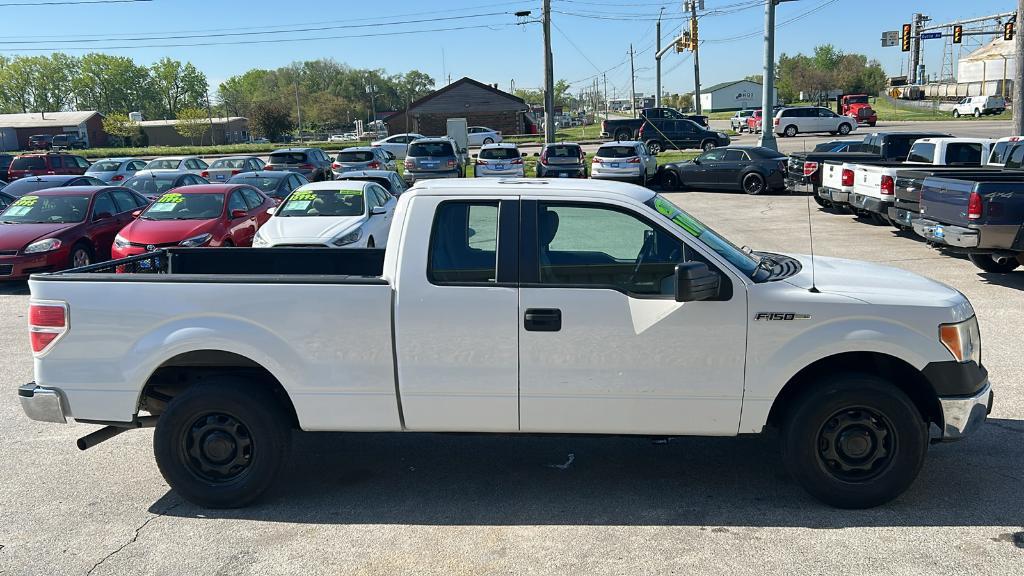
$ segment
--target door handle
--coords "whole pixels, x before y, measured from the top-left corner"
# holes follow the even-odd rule
[[[560,309],[542,309],[535,308],[531,309],[527,309],[524,316],[524,328],[528,331],[556,332],[561,330],[562,320]]]

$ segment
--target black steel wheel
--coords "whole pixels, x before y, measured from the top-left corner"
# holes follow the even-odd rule
[[[742,180],[742,187],[744,192],[751,195],[757,195],[762,193],[766,190],[766,185],[764,177],[754,171],[744,176]]]
[[[675,191],[680,189],[681,181],[679,175],[672,170],[664,170],[661,176],[661,186],[664,191]]]
[[[789,472],[805,490],[823,502],[841,508],[867,508],[888,502],[903,493],[913,482],[921,469],[928,446],[927,422],[913,402],[893,383],[871,374],[846,373],[836,375],[805,388],[799,394],[799,399],[787,410],[782,427],[782,456]]]

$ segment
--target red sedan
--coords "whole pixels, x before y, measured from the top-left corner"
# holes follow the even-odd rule
[[[118,234],[114,241],[112,252],[114,258],[128,257],[163,247],[181,246],[188,247],[211,246],[217,247],[234,246],[250,247],[258,228],[271,218],[267,211],[277,203],[251,185],[205,184],[179,187],[161,196]]]
[[[35,191],[17,199],[0,214],[0,280],[23,278],[33,273],[83,266],[110,258],[111,245],[117,232],[132,220],[132,214],[149,203],[145,198],[125,188],[101,186],[72,186]]]

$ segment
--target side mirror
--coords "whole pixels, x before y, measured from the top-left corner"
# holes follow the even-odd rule
[[[701,164],[701,161],[699,157],[697,157],[692,160],[693,163],[698,165]]]
[[[675,301],[680,302],[686,302],[706,300],[717,296],[719,291],[720,277],[718,273],[711,271],[704,262],[685,262],[677,264],[675,271]]]
[[[114,215],[108,212],[101,212],[96,214],[95,214],[93,218],[94,221],[98,221],[112,218],[113,216]]]
[[[370,215],[382,215],[386,214],[386,209],[383,207],[379,206],[375,206],[370,209]]]
[[[142,213],[142,210],[136,210],[131,213],[132,218],[136,219],[140,217]]]
[[[231,210],[231,219],[237,219],[246,218],[248,215],[247,211],[239,209]]]
[[[267,209],[267,213],[268,215],[272,215],[277,211],[277,207],[275,206],[273,206]]]

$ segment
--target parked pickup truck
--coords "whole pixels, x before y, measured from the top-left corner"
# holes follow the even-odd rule
[[[642,127],[647,119],[654,120],[691,120],[706,128],[709,126],[707,116],[684,114],[672,108],[646,108],[641,111],[640,118],[607,120],[602,121],[601,136],[619,141],[626,141],[636,139]]]
[[[917,167],[931,165],[940,166],[979,167],[987,161],[991,148],[995,141],[991,139],[965,138],[921,138],[913,143],[905,161],[901,162],[871,162],[864,164],[857,164],[852,167],[854,184],[849,199],[850,206],[860,214],[867,216],[879,223],[890,223],[888,212],[894,203],[895,183],[899,171],[910,166]]]
[[[838,193],[833,201],[831,190],[842,191],[841,179],[842,169],[834,170],[830,190],[826,190],[824,165],[831,160],[840,166],[845,162],[855,163],[859,162],[901,160],[905,159],[913,142],[921,137],[935,137],[948,135],[931,132],[876,132],[864,136],[858,152],[796,152],[789,155],[786,183],[788,190],[810,193],[821,206],[836,204],[845,205],[848,201],[848,189],[845,195]]]
[[[964,174],[947,177],[934,176],[926,178],[922,187],[919,216],[912,219],[913,231],[933,245],[956,252],[966,253],[973,264],[987,272],[1005,273],[1013,271],[1024,262],[1024,178],[1021,173],[1008,172],[1001,174]]]
[[[644,188],[610,181],[469,180],[423,181],[400,197],[386,250],[176,248],[30,279],[29,327],[36,381],[19,389],[23,409],[31,419],[63,423],[68,418],[106,426],[78,440],[83,450],[126,429],[155,425],[154,452],[159,469],[175,492],[204,507],[245,506],[270,487],[286,462],[291,430],[737,436],[780,428],[783,460],[793,477],[812,494],[830,505],[859,508],[881,504],[901,494],[916,478],[931,440],[958,440],[983,422],[992,405],[992,389],[981,361],[979,328],[971,303],[953,288],[905,271],[869,263],[758,252],[738,248],[665,198]]]

